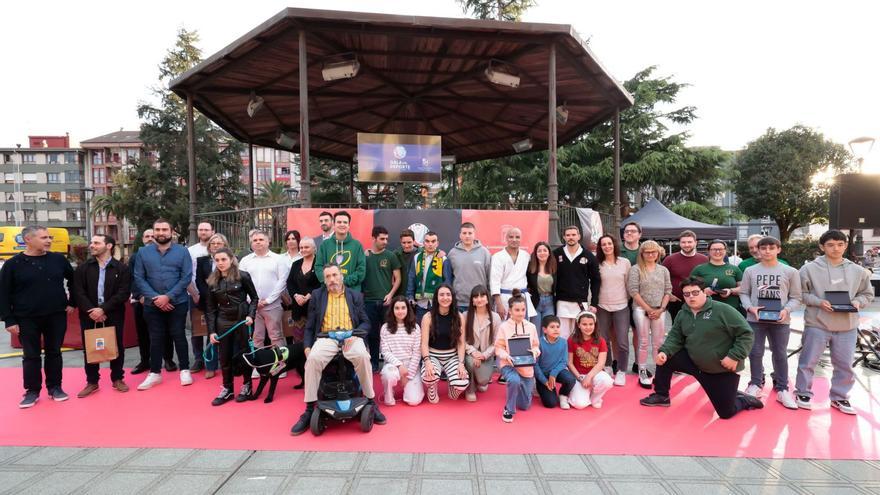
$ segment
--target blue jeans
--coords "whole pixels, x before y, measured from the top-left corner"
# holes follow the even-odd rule
[[[540,295],[538,305],[535,307],[537,314],[529,320],[536,326],[539,331],[542,327],[542,321],[545,316],[554,315],[555,313],[555,309],[552,295]]]
[[[506,382],[506,399],[505,410],[513,414],[518,409],[523,411],[530,408],[532,400],[532,391],[535,385],[535,381],[534,377],[522,377],[513,366],[508,365],[501,368],[501,376],[505,378]]]
[[[144,317],[147,323],[150,337],[150,373],[161,373],[163,352],[166,338],[170,335],[175,347],[181,370],[188,370],[190,366],[189,359],[189,350],[186,335],[185,326],[189,308],[187,304],[181,304],[174,307],[173,311],[165,312],[152,305],[144,306]]]
[[[822,354],[826,347],[830,347],[830,356],[833,369],[830,393],[830,400],[848,400],[849,393],[855,383],[855,379],[852,367],[852,362],[857,340],[857,328],[846,331],[830,331],[813,327],[805,327],[802,339],[803,348],[800,354],[796,378],[796,394],[812,397],[812,386],[815,369]]]
[[[365,308],[370,324],[370,329],[367,338],[365,340],[369,351],[373,372],[377,371],[379,366],[380,346],[380,331],[384,321],[386,312],[388,308],[384,306],[382,300],[378,301],[365,301]]]
[[[779,324],[763,322],[749,322],[754,332],[755,337],[753,347],[749,355],[751,379],[749,385],[763,386],[764,376],[763,358],[765,349],[765,342],[769,341],[772,358],[773,370],[772,376],[775,390],[779,391],[788,390],[788,364],[787,351],[790,335],[790,324]]]

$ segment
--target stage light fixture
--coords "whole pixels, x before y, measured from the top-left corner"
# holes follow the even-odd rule
[[[296,145],[297,141],[295,134],[286,133],[281,130],[277,131],[275,140],[276,144],[284,148],[291,149]]]
[[[253,118],[256,113],[261,109],[264,104],[264,98],[258,95],[253,91],[250,94],[250,98],[247,107],[247,113],[249,117]]]
[[[556,120],[561,126],[565,126],[567,123],[569,115],[569,111],[566,105],[564,104],[556,107]]]
[[[322,76],[325,81],[332,81],[342,79],[347,79],[355,77],[359,73],[360,64],[356,56],[352,53],[332,57],[324,62],[322,69]],[[334,61],[328,61],[333,59],[337,59]]]
[[[499,85],[514,88],[518,88],[521,80],[514,67],[501,61],[492,59],[489,63],[484,72],[488,80],[493,83]]]
[[[512,146],[516,153],[521,153],[532,149],[533,144],[530,138],[526,138],[522,140],[514,143],[513,142]]]

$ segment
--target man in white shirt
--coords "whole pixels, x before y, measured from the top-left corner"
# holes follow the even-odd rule
[[[264,347],[267,334],[273,345],[280,346],[286,346],[281,323],[283,315],[280,296],[286,287],[286,282],[289,271],[289,266],[281,256],[269,250],[270,235],[262,230],[255,229],[250,232],[251,247],[253,252],[242,259],[239,264],[240,270],[248,272],[253,280],[259,299],[254,326],[253,340],[256,347]]]
[[[189,252],[192,260],[192,283],[186,288],[191,298],[190,311],[191,324],[189,328],[193,328],[192,320],[197,317],[195,310],[199,302],[199,293],[195,285],[197,258],[208,255],[208,241],[215,234],[212,224],[208,222],[200,222],[197,227],[197,234],[198,242],[188,247]],[[190,373],[196,373],[205,369],[205,363],[203,358],[204,344],[205,336],[191,336],[191,341],[194,358],[193,363],[190,369]]]
[[[513,289],[519,289],[525,297],[527,305],[527,318],[535,317],[536,311],[528,294],[526,278],[530,257],[528,252],[520,248],[522,234],[519,228],[514,227],[506,232],[506,245],[505,249],[494,254],[491,259],[490,280],[490,292],[495,302],[495,310],[503,320],[507,317],[507,302],[511,297]]]

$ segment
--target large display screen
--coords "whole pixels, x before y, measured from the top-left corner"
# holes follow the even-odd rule
[[[441,178],[441,137],[425,135],[385,134],[358,133],[358,180],[364,182],[439,182]]]

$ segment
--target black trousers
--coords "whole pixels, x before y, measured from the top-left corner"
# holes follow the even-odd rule
[[[564,369],[556,377],[557,384],[561,384],[558,395],[556,390],[549,390],[544,383],[536,383],[535,385],[543,406],[547,408],[555,408],[559,406],[559,395],[568,396],[576,382],[576,378],[568,369]]]
[[[141,364],[149,365],[150,361],[150,348],[151,346],[148,327],[147,323],[144,317],[144,306],[139,302],[135,302],[131,304],[134,311],[134,318],[136,329]],[[173,361],[173,343],[170,334],[165,342],[163,357],[165,361]]]
[[[124,355],[125,349],[123,340],[125,319],[124,314],[113,319],[108,318],[101,326],[114,326],[117,341],[118,357],[110,362],[111,374],[111,381],[122,380],[124,377]],[[88,384],[98,384],[100,376],[100,363],[91,364],[87,362],[86,352],[83,352],[83,360]],[[90,319],[84,319],[80,318],[80,324],[84,342],[85,340],[85,330],[95,328],[95,322]]]
[[[247,352],[249,351],[248,343],[249,333],[247,326],[242,325],[233,332],[220,339],[219,348],[219,361],[224,387],[231,391],[234,391],[234,372],[233,359],[236,353]],[[228,321],[222,318],[217,318],[217,334],[220,336],[240,321]],[[251,374],[249,369],[243,376],[244,384],[251,384]]]
[[[163,351],[169,337],[173,340],[181,370],[188,370],[190,365],[188,340],[185,331],[185,325],[188,314],[188,305],[182,304],[167,312],[152,306],[144,307],[144,315],[148,325],[151,346],[150,369],[151,373],[160,373],[162,366],[162,356],[158,356],[159,352]]]
[[[686,350],[682,350],[674,355],[669,357],[664,365],[657,366],[654,381],[654,391],[661,396],[669,397],[671,379],[674,372],[682,372],[694,376],[706,393],[715,410],[721,419],[729,419],[745,408],[745,401],[737,396],[737,390],[739,382],[739,375],[733,372],[713,373],[702,372],[694,363]]]
[[[676,302],[669,302],[667,306],[667,310],[669,313],[671,320],[674,322],[676,316],[683,306],[683,301],[678,301]]]
[[[22,345],[23,353],[22,364],[24,388],[28,391],[39,393],[42,385],[42,377],[41,366],[45,371],[45,380],[47,391],[61,386],[63,362],[61,351],[67,325],[67,316],[65,312],[58,312],[46,316],[24,317],[18,319],[19,331],[19,339]],[[45,353],[45,359],[41,361],[41,348]]]

